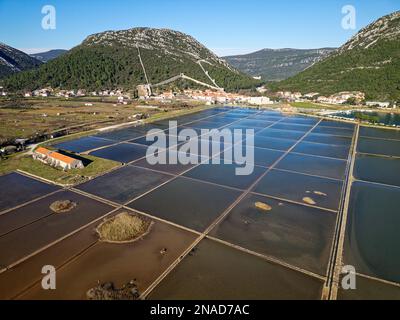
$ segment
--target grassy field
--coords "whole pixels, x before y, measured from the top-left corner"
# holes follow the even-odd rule
[[[15,108],[8,105],[4,107],[4,100],[0,112],[0,119],[5,125],[0,127],[0,138],[20,136],[26,137],[37,132],[39,127],[41,132],[53,130],[73,124],[86,123],[89,118],[93,116],[97,117],[99,127],[134,121],[134,119],[129,119],[133,113],[140,113],[144,111],[136,106],[116,105],[105,103],[89,107],[85,106],[75,107],[77,101],[63,101],[51,98],[34,100],[34,106],[25,105]],[[14,154],[0,161],[0,175],[19,170],[24,171],[28,173],[59,184],[68,185],[79,183],[87,180],[121,165],[120,163],[90,156],[83,157],[92,162],[83,169],[76,169],[65,172],[61,170],[53,168],[38,161],[34,161],[31,156],[24,154]],[[144,122],[150,122],[195,112],[208,108],[203,106],[190,106],[185,108],[169,106],[158,110],[145,110],[145,112],[150,112],[150,117]],[[86,126],[79,132],[43,142],[41,145],[47,146],[52,144],[74,139],[96,133],[92,126]],[[114,113],[122,116],[116,121],[114,117],[110,123],[100,122],[106,115]],[[24,103],[33,102],[29,98]],[[93,112],[103,114],[94,116]],[[64,116],[57,115],[64,112]],[[45,112],[46,117],[42,116]]]
[[[91,156],[82,157],[92,162],[83,169],[76,169],[65,171],[51,167],[38,161],[33,160],[32,156],[26,155],[15,155],[4,160],[0,160],[0,174],[5,174],[14,171],[18,169],[28,173],[62,185],[70,185],[79,183],[85,181],[98,175],[106,172],[121,165],[120,163]]]
[[[348,108],[347,106],[329,105],[313,103],[314,102],[293,102],[289,104],[293,107],[294,107],[302,109],[318,109],[337,110],[344,110]]]
[[[75,132],[84,131],[135,120],[134,115],[144,113],[157,117],[170,112],[181,111],[186,108],[180,104],[174,105],[162,104],[164,105],[155,105],[159,109],[146,109],[140,108],[140,102],[136,101],[132,102],[127,105],[117,104],[116,97],[112,103],[109,99],[104,101],[98,98],[77,99],[45,98],[26,99],[21,98],[13,100],[0,99],[0,121],[2,124],[0,127],[0,143],[5,143],[16,138],[30,138],[44,134],[48,134],[58,130],[68,129],[69,132]],[[92,104],[92,106],[85,106],[86,102]],[[189,106],[189,109],[197,106]]]
[[[134,241],[134,240],[148,232],[151,225],[151,222],[142,218],[138,216],[123,212],[99,225],[96,230],[99,236],[101,241],[116,243],[120,242],[121,243]]]

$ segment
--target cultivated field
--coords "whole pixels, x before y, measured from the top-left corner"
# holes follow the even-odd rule
[[[52,98],[0,99],[0,121],[2,124],[0,127],[0,145],[17,138],[29,138],[45,134],[50,134],[56,131],[67,129],[67,132],[74,132],[85,131],[102,127],[109,125],[133,121],[135,120],[134,115],[146,113],[155,118],[162,116],[169,112],[176,112],[185,109],[190,109],[199,105],[165,104],[162,105],[153,103],[151,105],[158,108],[142,108],[147,104],[138,102],[133,103],[131,102],[127,105],[117,104],[117,98],[109,98],[105,99],[93,98],[75,98],[71,99],[59,98]],[[84,106],[89,103],[93,106]]]

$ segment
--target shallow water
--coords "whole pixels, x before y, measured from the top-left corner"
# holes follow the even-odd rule
[[[12,208],[19,205],[50,193],[59,189],[59,188],[36,180],[22,175],[17,173],[11,173],[6,175],[0,176],[0,211]]]
[[[347,160],[349,156],[350,147],[346,146],[335,146],[323,144],[311,143],[303,141],[296,146],[293,150],[293,152],[319,156],[329,157],[334,158],[343,159]]]
[[[278,163],[277,168],[309,174],[325,177],[344,180],[345,174],[347,162],[343,160],[335,159],[324,158],[312,156],[295,154],[288,154],[285,158]]]
[[[288,116],[281,122],[284,123],[300,124],[307,125],[315,125],[318,121],[318,119],[306,117],[290,116]]]
[[[130,140],[129,142],[142,145],[148,146],[152,146],[156,144],[160,145],[161,148],[166,149],[177,145],[182,142],[179,142],[177,137],[166,135],[165,133],[165,145],[161,143],[164,142],[164,141],[159,141],[159,139],[158,135],[151,135],[144,137],[143,137],[136,139]],[[161,137],[164,137],[164,134],[162,134]]]
[[[350,146],[352,142],[352,138],[348,137],[344,137],[331,135],[321,134],[309,133],[304,139],[304,141],[333,145]]]
[[[245,134],[246,132],[246,130],[252,130],[252,132],[251,134],[253,135],[263,130],[265,128],[259,127],[254,127],[250,128],[247,126],[240,125],[236,123],[234,124],[232,124],[224,128],[231,130],[242,130],[242,133]]]
[[[224,126],[230,122],[224,123],[212,121],[212,119],[205,119],[207,120],[200,121],[186,125],[185,126],[185,127],[197,129],[207,129],[211,130],[213,129],[217,129]],[[233,122],[235,121],[231,121],[231,123]]]
[[[22,227],[1,237],[0,238],[0,266],[7,266],[57,240],[63,237],[82,226],[100,217],[113,210],[113,207],[69,191],[64,191],[13,211],[16,220],[15,225],[19,224],[24,225],[27,221],[26,216],[30,216],[34,210],[36,215],[41,211],[41,216],[47,216],[47,217]],[[69,200],[77,203],[77,207],[68,213],[62,214],[54,214],[49,207],[54,202],[59,200]]]
[[[57,271],[57,290],[44,290],[38,284],[20,297],[20,299],[61,299],[65,300],[78,299],[85,300],[87,291],[100,283],[113,282],[116,287],[120,288],[132,280],[136,280],[139,292],[143,292],[165,269],[183,253],[196,236],[184,231],[156,221],[149,234],[141,240],[130,244],[117,244],[97,243],[78,258]],[[161,253],[162,249],[167,249],[167,253],[163,255]]]
[[[303,203],[303,198],[308,197],[312,198],[316,202],[316,206],[333,210],[337,210],[339,206],[340,195],[341,195],[342,182],[334,180],[315,177],[294,173],[275,170],[271,170],[257,185],[253,190],[254,192]]]
[[[360,126],[360,136],[371,137],[376,138],[387,139],[391,139],[400,140],[400,130],[393,130],[380,128],[376,128],[364,127]]]
[[[336,220],[336,214],[316,209],[272,199],[267,197],[255,195],[249,195],[232,210],[222,223],[214,228],[211,235],[226,241],[254,251],[268,255],[290,264],[324,276],[327,268]],[[264,211],[257,208],[255,204],[259,202],[266,204],[271,207],[271,211]]]
[[[29,259],[0,274],[0,299],[11,299],[13,298],[27,288],[41,281],[43,277],[41,270],[44,265],[51,265],[58,268],[70,259],[80,253],[86,248],[94,244],[97,240],[94,230],[98,223],[94,223],[85,229],[71,236],[67,239],[58,243],[35,255]]]
[[[55,145],[53,146],[58,149],[74,152],[77,153],[80,153],[95,149],[102,147],[111,145],[115,143],[115,141],[94,137],[85,137],[75,140],[63,142]]]
[[[323,134],[327,134],[340,136],[349,137],[351,138],[353,135],[354,131],[353,129],[343,128],[334,128],[323,126],[317,126],[312,132],[312,133]]]
[[[247,117],[247,115],[241,114],[231,114],[227,113],[227,114],[218,115],[214,117],[208,119],[208,121],[215,121],[224,120],[237,121],[239,120]]]
[[[199,231],[203,231],[231,204],[238,198],[242,192],[182,178],[179,178],[159,188],[139,199],[129,204],[129,207],[140,211],[184,226]]]
[[[122,204],[126,203],[128,200],[132,200],[136,197],[144,193],[160,184],[165,182],[171,178],[171,176],[164,174],[130,166],[127,166],[78,186],[78,189],[115,202]]]
[[[132,161],[137,160],[146,156],[146,154],[148,147],[143,145],[138,145],[126,143],[122,143],[117,145],[105,148],[91,153],[91,155],[98,157],[123,163],[128,163]]]
[[[271,128],[267,128],[267,129],[261,131],[256,135],[267,137],[277,138],[286,139],[297,140],[303,137],[304,136],[304,132],[285,130],[280,130]]]
[[[356,160],[354,170],[354,175],[356,179],[368,181],[372,182],[376,182],[400,187],[400,158],[393,158],[381,157],[358,154]]]
[[[238,119],[233,118],[229,117],[219,116],[218,117],[214,117],[206,119],[207,124],[208,123],[212,123],[216,125],[215,126],[217,129],[218,127],[225,126],[232,123],[237,121]]]
[[[256,135],[254,138],[254,146],[260,148],[274,149],[275,150],[286,151],[290,149],[296,142],[295,140],[281,139],[266,137],[267,136]]]
[[[143,132],[134,128],[131,127],[129,128],[120,129],[108,132],[101,133],[96,135],[96,137],[113,140],[117,142],[131,140],[145,135]]]
[[[273,124],[274,123],[273,121],[261,120],[257,119],[247,119],[234,123],[237,125],[239,125],[247,127],[250,129],[253,128],[265,128]]]
[[[319,125],[319,127],[327,127],[342,128],[346,128],[354,130],[355,126],[355,124],[344,122],[327,120],[323,120]]]
[[[345,179],[346,160],[351,143],[354,125],[325,120],[293,150],[306,155],[289,154],[276,166],[281,169],[298,171],[304,174],[272,169],[252,191],[266,196],[249,193],[210,234],[221,239],[321,275],[325,275],[337,216],[332,212],[289,202],[293,201],[303,203],[305,196],[313,199],[318,207],[334,210],[338,210],[342,184],[339,179]],[[208,239],[201,242],[198,250],[181,262],[149,297],[155,299],[199,298],[216,299],[320,299],[322,281],[231,248]],[[84,255],[60,269],[59,285],[62,289],[55,292],[43,292],[37,284],[21,298],[56,299],[84,299],[86,291],[99,281],[115,281],[119,287],[134,278],[138,280],[140,290],[145,290],[184,250],[196,236],[157,221],[156,231],[153,236],[132,246],[116,246],[98,244],[86,251]],[[400,257],[396,244],[400,242],[398,235],[398,201],[400,194],[396,188],[387,188],[356,182],[353,189],[345,247],[345,263],[355,265],[358,272],[392,281],[399,281]],[[281,114],[267,111],[256,115],[257,110],[235,110],[222,114],[230,108],[220,108],[177,118],[180,124],[195,121],[185,127],[197,130],[204,128],[216,128],[227,125],[231,128],[255,128],[255,162],[258,166],[252,176],[235,176],[234,165],[201,165],[188,172],[184,176],[245,190],[302,137],[318,120],[305,117],[287,117],[272,129],[262,129],[282,119]],[[82,197],[83,210],[67,217],[55,216],[48,212],[49,200],[42,200],[0,217],[0,268],[113,210],[110,206]],[[243,193],[238,191],[180,177],[131,203],[130,207],[186,227],[202,232]],[[176,175],[190,169],[195,165],[151,165],[144,159],[82,185],[77,188],[119,203],[124,203],[171,179],[171,175],[145,170],[140,166]],[[0,297],[9,298],[42,278],[40,273],[31,272],[46,264],[60,266],[96,241],[94,225],[35,256],[10,271],[0,275]],[[145,156],[147,142],[141,137],[151,128],[167,128],[168,122],[163,120],[155,124],[100,134],[115,141],[132,139],[139,144],[126,144],[101,150],[104,157],[127,163]],[[400,159],[379,158],[358,154],[354,173],[356,178],[400,186]],[[0,196],[0,209],[29,200],[30,195],[44,194],[56,189],[35,181],[33,187],[29,178],[0,178]],[[363,138],[367,136],[400,140],[400,131],[365,128],[361,127],[359,147],[363,150],[372,150],[376,153],[396,155],[400,142]],[[353,292],[339,292],[339,299],[398,297],[398,288],[359,277],[358,290]],[[68,142],[75,152],[83,152],[103,143],[114,143],[95,136]],[[254,206],[257,201],[270,205],[272,211],[262,212]],[[165,258],[159,252],[166,246],[171,248]],[[325,176],[333,179],[313,177],[305,174]],[[216,142],[215,147],[231,147]],[[316,155],[338,159],[319,158],[311,155]],[[284,199],[279,201],[267,196]]]
[[[215,300],[268,299],[319,299],[323,283],[319,280],[289,269],[268,262],[262,259],[233,249],[210,240],[203,240],[193,254],[185,258],[155,289],[149,296],[150,300],[198,300],[207,299]]]
[[[164,172],[177,175],[182,173],[190,169],[196,165],[210,158],[199,156],[198,154],[197,156],[182,152],[179,152],[173,149],[168,150],[159,153],[160,157],[164,158],[165,156],[166,161],[161,163],[151,164],[152,163],[148,160],[152,160],[147,156],[146,158],[134,162],[134,165],[141,167]],[[189,157],[196,156],[194,158],[196,163],[183,164],[180,162],[176,163],[175,159],[179,159],[182,155],[184,158]]]
[[[187,172],[184,176],[197,179],[227,186],[244,190],[251,186],[267,169],[259,167],[254,167],[252,174],[248,175],[237,175],[236,170],[239,166],[235,164],[222,164],[218,165],[210,164],[203,164]]]
[[[279,158],[281,158],[284,153],[285,152],[275,150],[271,150],[258,148],[254,148],[254,162],[256,165],[268,167],[272,166]]]
[[[392,156],[400,157],[400,141],[387,140],[373,139],[360,137],[358,143],[357,150],[358,152],[374,154],[378,154]]]
[[[400,234],[398,229],[400,224],[400,217],[398,209],[400,205],[400,189],[375,185],[361,182],[355,182],[352,187],[351,200],[347,225],[346,238],[344,250],[345,258],[345,263],[356,267],[357,272],[395,282],[400,282],[400,253],[398,244],[400,243]]]
[[[356,281],[357,286],[356,290],[347,290],[339,289],[338,296],[338,300],[400,300],[400,287],[388,284],[378,281],[359,276],[357,276]]]
[[[311,130],[312,126],[312,125],[291,124],[284,123],[280,122],[282,123],[275,124],[275,125],[271,127],[272,129],[283,130],[296,131],[305,133],[310,130]]]
[[[251,119],[261,120],[265,121],[276,122],[283,119],[283,117],[279,115],[267,114],[262,113],[260,114],[254,115],[249,117],[248,119],[250,120]]]

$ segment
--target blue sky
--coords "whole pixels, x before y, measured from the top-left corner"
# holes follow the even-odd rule
[[[400,9],[400,0],[221,0],[150,0],[144,1],[128,0],[0,0],[0,41],[28,52],[57,48],[68,49],[77,45],[91,34],[108,30],[126,29],[139,26],[171,28],[190,34],[220,55],[246,53],[265,48],[312,48],[340,46],[360,29],[381,16]],[[343,15],[341,11],[344,5],[352,5],[356,8],[357,30],[345,30],[340,26]],[[43,16],[41,10],[44,5],[53,5],[56,9],[56,30],[42,30],[41,23]]]

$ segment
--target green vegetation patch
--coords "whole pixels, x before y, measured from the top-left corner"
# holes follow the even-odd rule
[[[26,90],[32,90],[49,86],[56,88],[61,87],[65,89],[84,88],[90,90],[97,90],[119,88],[129,90],[138,85],[146,82],[138,56],[136,48],[125,47],[118,44],[111,47],[99,45],[86,46],[82,45],[74,48],[67,53],[43,65],[37,69],[16,74],[4,80],[4,87],[11,91]],[[183,73],[202,82],[213,85],[198,64],[184,55],[178,59],[170,55],[166,55],[162,51],[141,49],[141,56],[151,83],[155,84]],[[233,71],[224,66],[210,67],[210,72],[220,85],[229,91],[244,87],[244,88],[256,87],[259,83],[250,77],[239,72]]]
[[[390,101],[391,100],[395,101],[400,99],[400,67],[399,40],[380,40],[374,46],[367,48],[358,48],[346,51],[340,54],[334,54],[297,75],[284,81],[277,83],[270,83],[270,89],[278,91],[283,90],[307,92],[318,92],[324,95],[328,95],[344,91],[361,91],[366,93],[366,100]]]
[[[73,169],[66,171],[52,167],[34,159],[30,156],[26,155],[16,155],[0,161],[0,174],[8,173],[13,171],[20,170],[32,175],[39,177],[46,180],[49,180],[57,184],[66,185],[72,185],[86,181],[96,176],[107,172],[121,165],[121,163],[91,156],[83,156],[91,163],[82,169]]]
[[[368,123],[376,124],[380,122],[380,120],[379,116],[367,114],[362,112],[355,112],[354,115],[354,117],[356,120],[370,122]]]
[[[318,104],[311,102],[294,102],[289,104],[293,107],[305,109],[330,109],[334,110],[341,109],[343,108],[340,106],[331,106]]]

